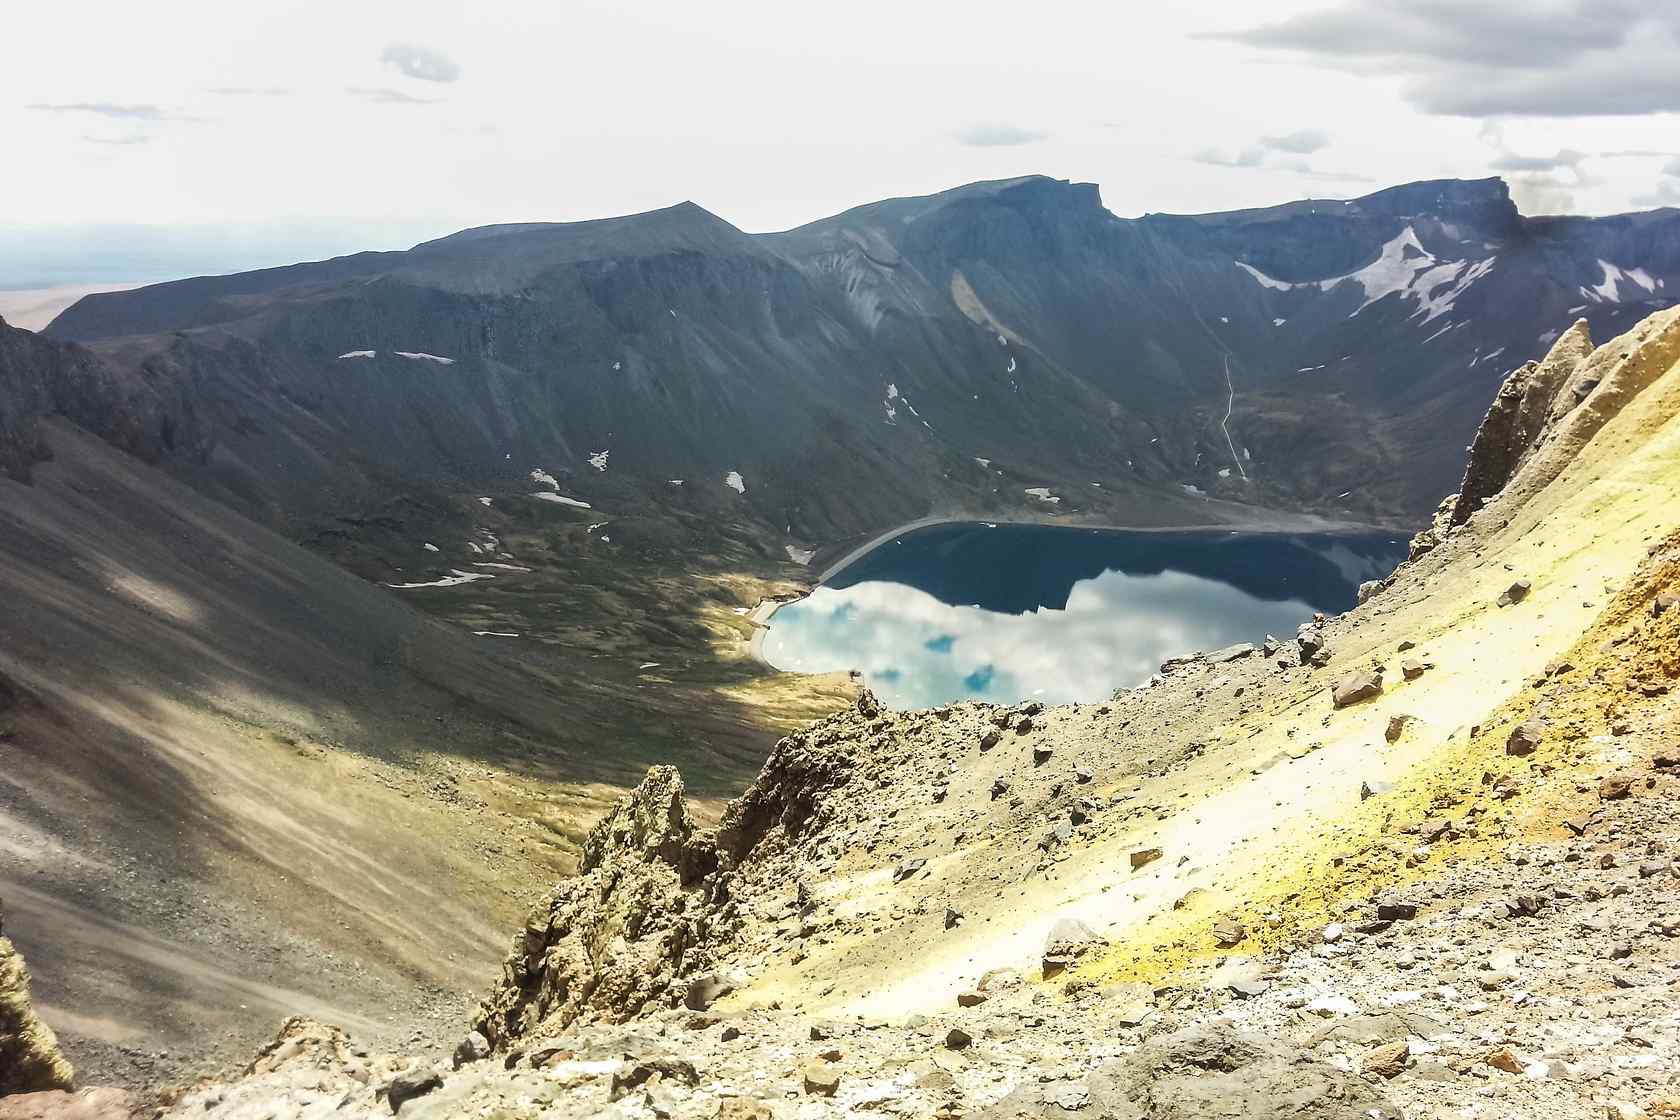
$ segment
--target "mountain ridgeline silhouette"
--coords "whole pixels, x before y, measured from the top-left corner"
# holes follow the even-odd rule
[[[692,203],[600,222],[487,226],[395,251],[85,297],[45,332],[81,344],[190,413],[198,481],[251,512],[313,511],[377,489],[388,475],[454,488],[520,478],[538,466],[586,489],[600,475],[589,460],[605,449],[611,474],[719,489],[738,471],[747,507],[797,538],[835,539],[939,511],[1090,513],[1114,518],[1144,508],[1153,522],[1207,522],[1210,499],[1392,523],[1417,521],[1459,480],[1465,447],[1507,371],[1540,353],[1577,316],[1605,338],[1670,302],[1680,279],[1680,210],[1596,218],[1522,217],[1500,179],[1412,183],[1349,201],[1306,201],[1220,214],[1117,217],[1103,207],[1096,187],[1035,176],[874,203],[783,233],[749,235]]]

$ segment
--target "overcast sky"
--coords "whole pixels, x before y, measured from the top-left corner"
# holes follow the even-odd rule
[[[568,220],[638,211],[691,199],[749,231],[785,228],[865,201],[1031,172],[1099,183],[1107,206],[1120,215],[1258,206],[1304,196],[1349,197],[1406,180],[1505,174],[1524,211],[1605,213],[1680,201],[1680,3],[1618,0],[1220,0],[1187,5],[1125,3],[856,0],[839,7],[750,0],[494,0],[305,0],[27,3],[7,9],[0,117],[10,167],[0,179],[0,287],[226,270],[366,248],[399,247],[465,226],[512,220]]]

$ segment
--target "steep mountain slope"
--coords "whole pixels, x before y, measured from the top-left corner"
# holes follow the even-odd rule
[[[170,1115],[485,1115],[516,1117],[823,1117],[874,1111],[910,1116],[1388,1120],[1427,1116],[1635,1118],[1673,1113],[1680,1040],[1670,995],[1679,956],[1675,729],[1680,697],[1680,308],[1593,348],[1577,323],[1542,362],[1515,373],[1477,443],[1510,452],[1499,470],[1471,472],[1410,560],[1356,609],[1250,658],[1190,661],[1102,706],[957,704],[926,712],[881,711],[870,697],[781,741],[759,776],[710,829],[690,814],[679,774],[659,766],[586,837],[580,877],[560,882],[514,934],[502,976],[455,1054],[366,1054],[333,1029],[293,1019],[242,1079],[195,1088]]]
[[[1045,514],[1027,487],[1052,486],[1060,512],[1145,524],[1221,521],[1238,515],[1204,498],[1389,521],[1420,518],[1459,474],[1463,447],[1507,370],[1546,349],[1560,320],[1581,313],[1601,332],[1668,303],[1680,276],[1680,211],[1591,219],[1524,219],[1500,181],[1413,183],[1347,202],[1301,202],[1229,214],[1118,219],[1102,207],[1095,186],[1032,177],[871,204],[787,233],[749,236],[692,204],[607,221],[474,229],[411,249],[86,297],[58,318],[48,333],[90,342],[113,363],[158,385],[188,387],[214,442],[191,466],[195,482],[272,521],[335,512],[376,492],[389,475],[458,487],[515,483],[536,467],[576,483],[584,501],[603,471],[658,484],[675,477],[719,492],[738,473],[744,510],[803,542],[833,540],[938,511]]]
[[[710,778],[713,801],[739,787],[783,726],[833,704],[839,688],[790,679],[761,686],[730,604],[795,589],[754,576],[753,544],[719,531],[703,537],[711,558],[687,557],[680,573],[613,554],[536,567],[548,538],[574,553],[585,528],[557,524],[552,510],[497,510],[433,495],[434,523],[459,524],[495,548],[445,541],[470,572],[500,576],[492,595],[469,584],[396,592],[359,577],[239,515],[150,464],[198,457],[196,403],[85,350],[0,324],[0,821],[0,887],[8,932],[31,962],[39,1006],[85,1073],[125,1081],[191,1074],[249,1047],[280,1011],[305,1007],[361,1024],[450,1022],[493,964],[500,929],[525,907],[524,876],[568,873],[586,824],[653,761],[679,756]],[[694,519],[626,519],[627,544]],[[523,642],[483,634],[525,613]],[[436,618],[488,613],[498,624],[453,626]],[[396,560],[430,557],[412,537]],[[707,658],[713,638],[736,649]]]

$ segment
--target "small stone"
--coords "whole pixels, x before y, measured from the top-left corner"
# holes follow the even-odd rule
[[[945,911],[944,920],[944,929],[952,929],[959,925],[963,920],[965,916],[962,911],[953,907],[947,907]]]
[[[412,1071],[399,1075],[390,1082],[386,1090],[386,1099],[393,1114],[398,1113],[402,1105],[408,1101],[425,1095],[441,1087],[443,1083],[441,1075],[431,1070],[422,1069]]]
[[[1047,979],[1073,966],[1079,957],[1092,950],[1106,946],[1106,940],[1083,922],[1072,918],[1062,918],[1057,920],[1047,935],[1041,963],[1042,976]]]
[[[1399,1075],[1406,1067],[1410,1054],[1409,1043],[1403,1039],[1377,1047],[1367,1054],[1362,1065],[1363,1072],[1386,1079],[1391,1079]]]
[[[985,1003],[990,997],[985,993],[971,990],[958,993],[957,1002],[960,1007],[969,1008]]]
[[[1054,753],[1053,749],[1045,745],[1034,746],[1032,754],[1033,760],[1035,765],[1041,765],[1046,762],[1052,757]]]
[[[1507,740],[1505,750],[1507,755],[1521,757],[1533,754],[1543,740],[1545,725],[1540,719],[1530,719],[1512,730]]]
[[[1132,869],[1137,870],[1163,857],[1163,850],[1159,848],[1149,848],[1134,851],[1130,853],[1129,860]]]
[[[1400,666],[1405,680],[1412,681],[1420,678],[1430,667],[1430,663],[1417,659],[1405,659]]]
[[[1007,793],[1010,788],[1010,783],[1005,779],[1000,777],[995,779],[990,789],[990,793],[991,799],[995,801]]]
[[[1419,909],[1417,904],[1403,899],[1396,895],[1387,895],[1377,902],[1377,920],[1382,921],[1391,921],[1410,920],[1416,917]]]
[[[731,1042],[741,1037],[742,1033],[740,1029],[732,1024],[724,1028],[720,1034],[721,1041],[726,1042]]]
[[[944,1044],[948,1050],[964,1050],[972,1044],[973,1038],[969,1033],[959,1028],[954,1027],[947,1032]]]
[[[805,1066],[800,1073],[805,1094],[832,1097],[837,1091],[841,1082],[841,1074],[827,1063],[814,1062]]]
[[[1526,1063],[1509,1046],[1501,1046],[1490,1052],[1485,1059],[1485,1064],[1497,1069],[1511,1073],[1522,1073],[1526,1067]]]
[[[1633,782],[1630,777],[1619,775],[1612,775],[1602,780],[1598,789],[1600,798],[1604,800],[1616,800],[1628,797],[1632,791]]]
[[[1349,674],[1337,682],[1332,691],[1333,706],[1338,709],[1378,696],[1382,691],[1382,674],[1375,670],[1363,670]]]
[[[1043,850],[1048,851],[1063,845],[1074,838],[1074,821],[1057,821],[1051,830],[1037,843]]]
[[[1338,923],[1333,923],[1326,926],[1322,932],[1321,936],[1324,943],[1329,944],[1334,944],[1340,941],[1344,934],[1344,929],[1342,925]]]
[[[1407,724],[1413,717],[1401,714],[1390,717],[1385,732],[1385,740],[1390,743],[1397,742],[1403,735]]]
[[[469,1033],[456,1047],[453,1054],[453,1067],[458,1070],[464,1065],[484,1060],[489,1057],[491,1050],[490,1044],[483,1034],[475,1030]]]
[[[1521,602],[1529,595],[1532,585],[1528,579],[1519,579],[1509,586],[1498,598],[1497,605],[1501,607],[1507,607]]]
[[[684,996],[684,1006],[690,1010],[701,1011],[709,1009],[713,1003],[731,993],[736,985],[728,978],[718,973],[708,973],[696,978],[689,984]]]
[[[1001,740],[1001,734],[997,729],[992,729],[985,732],[981,737],[979,741],[979,749],[982,751],[988,751],[994,748]]]
[[[897,866],[893,873],[893,882],[902,882],[914,876],[926,866],[926,859],[916,858],[907,861]]]
[[[1216,922],[1211,931],[1215,941],[1220,947],[1227,948],[1233,947],[1241,943],[1246,938],[1246,931],[1242,925],[1233,918],[1226,917]]]
[[[1075,781],[1079,784],[1088,784],[1093,781],[1094,777],[1093,773],[1088,769],[1081,767],[1074,770]]]

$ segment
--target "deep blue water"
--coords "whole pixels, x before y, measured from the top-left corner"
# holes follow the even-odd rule
[[[762,647],[767,660],[782,669],[809,672],[858,669],[883,702],[905,709],[959,700],[1091,702],[1145,682],[1165,658],[1274,635],[1287,636],[1315,611],[1340,612],[1354,605],[1358,583],[1387,574],[1405,554],[1405,539],[1389,534],[1288,534],[1215,531],[1133,532],[1044,526],[961,523],[920,529],[881,546],[845,568],[806,599],[776,611]]]

